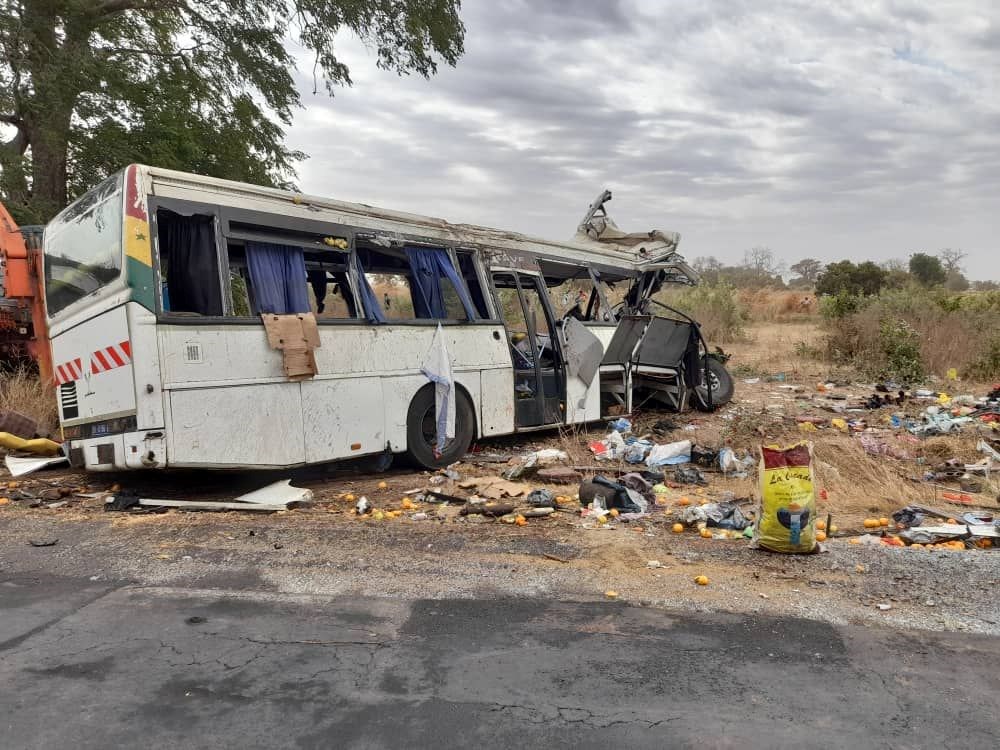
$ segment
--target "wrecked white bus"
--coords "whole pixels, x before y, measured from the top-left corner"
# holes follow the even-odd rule
[[[572,242],[553,242],[480,227],[134,164],[103,182],[60,213],[45,229],[45,294],[61,426],[72,465],[98,471],[167,467],[274,468],[319,463],[360,456],[406,453],[424,467],[443,466],[461,457],[475,439],[600,420],[651,400],[672,408],[711,407],[730,398],[733,388],[721,360],[709,354],[693,320],[654,316],[652,295],[666,282],[694,283],[695,275],[676,252],[678,235],[656,231],[632,236],[619,231],[604,211],[609,192],[592,204]],[[433,383],[424,372],[431,351],[442,344],[452,365],[454,435],[439,442]]]

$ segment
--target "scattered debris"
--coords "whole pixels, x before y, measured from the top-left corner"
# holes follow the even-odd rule
[[[32,539],[28,542],[30,546],[38,548],[45,547],[50,547],[54,546],[59,542],[58,538],[54,538],[50,539],[46,539],[38,540]]]
[[[48,467],[68,463],[68,459],[64,456],[40,457],[19,457],[7,455],[4,460],[7,469],[13,477],[18,477],[30,474]]]

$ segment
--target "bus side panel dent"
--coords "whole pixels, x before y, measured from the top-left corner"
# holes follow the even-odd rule
[[[305,453],[300,384],[296,382],[209,388],[172,390],[169,395],[171,422],[169,460],[171,464],[190,466],[277,466],[302,464]]]
[[[385,435],[383,413],[384,403],[382,382],[378,376],[345,379],[307,380],[301,382],[302,405],[305,449],[305,460],[310,463],[328,461],[352,455],[359,455],[382,452],[389,438]]]

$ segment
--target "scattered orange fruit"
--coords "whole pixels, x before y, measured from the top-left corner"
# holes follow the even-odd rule
[[[677,504],[680,506],[688,506],[691,504],[691,500],[687,497],[682,497],[678,499]]]
[[[817,520],[815,526],[817,530],[822,531],[826,531],[827,526],[825,520]]]
[[[952,518],[948,518],[946,521],[947,524],[956,524],[958,523],[956,519]]]
[[[828,535],[824,531],[820,530],[816,532],[815,537],[816,541],[821,542],[826,541]]]
[[[709,584],[709,578],[704,575],[700,575],[694,578],[694,582],[698,585],[705,586]]]
[[[515,519],[515,524],[518,526],[524,526],[527,524],[527,520],[524,516],[519,514]]]
[[[617,518],[620,514],[619,515],[619,510],[615,508],[614,508],[609,511],[609,515],[614,518]]]
[[[405,510],[412,510],[416,508],[416,506],[413,502],[409,497],[403,497],[401,503],[401,508]]]
[[[713,536],[711,531],[707,528],[700,529],[700,536],[703,538],[709,539]]]
[[[343,496],[345,501],[349,502],[353,502],[357,499],[355,495],[351,493],[348,493]]]
[[[672,533],[681,533],[685,530],[683,524],[680,523],[676,523],[672,525]]]
[[[384,481],[380,481],[376,487],[380,490],[384,490],[388,489],[388,483]]]
[[[611,590],[609,590],[605,592],[605,596],[610,599],[617,599],[619,595],[617,591]]]
[[[16,488],[20,485],[18,481],[9,481],[7,484],[7,488],[12,489]]]
[[[880,520],[873,518],[868,518],[864,520],[863,524],[865,528],[876,528],[880,526]]]
[[[0,506],[8,505],[10,503],[10,499],[6,497],[0,497]]]
[[[885,527],[889,526],[890,520],[886,517],[882,517],[878,519],[879,526]]]

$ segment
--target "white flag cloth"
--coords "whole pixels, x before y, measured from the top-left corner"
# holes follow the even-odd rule
[[[439,453],[443,451],[447,439],[455,438],[455,422],[454,381],[451,360],[447,349],[442,327],[439,322],[430,348],[421,367],[422,373],[435,385],[436,447]]]

